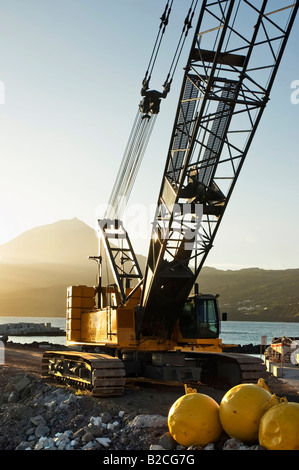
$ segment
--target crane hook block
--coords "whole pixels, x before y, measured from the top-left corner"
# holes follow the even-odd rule
[[[164,84],[163,93],[156,90],[151,90],[147,88],[149,83],[147,79],[146,81],[143,81],[143,85],[141,91],[141,95],[145,98],[140,102],[139,107],[140,112],[144,114],[158,114],[160,110],[161,99],[166,97],[170,90],[171,81],[166,81]]]

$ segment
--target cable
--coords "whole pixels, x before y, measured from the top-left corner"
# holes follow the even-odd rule
[[[126,183],[127,175],[132,165],[135,157],[134,154],[134,147],[136,143],[137,138],[140,133],[141,123],[140,117],[140,113],[138,112],[129,138],[123,158],[112,192],[109,201],[109,205],[107,209],[110,213],[115,208],[117,204],[117,200],[121,197],[125,197],[124,187]]]
[[[148,84],[150,80],[153,69],[156,62],[157,56],[161,46],[162,39],[169,21],[170,14],[172,8],[173,0],[171,0],[171,4],[169,6],[169,0],[168,0],[163,13],[161,17],[160,18],[161,21],[157,35],[148,65],[143,82]]]
[[[192,0],[191,5],[186,16],[180,37],[173,57],[167,77],[164,85],[167,83],[172,82],[174,74],[176,70],[178,63],[180,57],[187,37],[190,29],[192,28],[192,22],[194,15],[198,2],[198,0]]]
[[[161,98],[165,98],[170,90],[170,86],[182,52],[183,47],[189,31],[192,27],[192,22],[195,10],[197,6],[198,0],[192,0],[191,5],[186,16],[179,41],[172,60],[171,65],[164,85],[164,91],[160,93],[154,90],[148,91],[149,83],[165,31],[168,24],[173,2],[173,0],[168,0],[163,13],[160,19],[161,21],[156,39],[142,85],[143,85],[141,94],[145,97],[139,106],[139,111],[137,112],[120,167],[109,199],[105,214],[105,218],[113,218],[120,219],[132,190],[137,174],[159,111],[160,102]]]
[[[108,205],[105,214],[105,218],[121,218],[123,211],[131,192],[144,154],[151,134],[154,126],[157,115],[149,116],[145,117],[138,112],[128,141],[121,165],[110,196]]]

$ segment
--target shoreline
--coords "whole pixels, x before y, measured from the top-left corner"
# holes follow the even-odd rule
[[[9,334],[8,337],[41,337],[45,336],[50,337],[65,336],[66,334],[65,330],[60,332],[42,332],[24,333],[17,333]]]
[[[261,353],[261,345],[254,345],[251,343],[246,345],[241,345],[231,346],[224,349],[223,348],[223,352],[230,352],[246,354],[258,354],[262,353],[263,355],[265,349],[269,346],[263,345],[263,349]],[[5,338],[0,338],[6,345],[16,345],[22,347],[39,347],[39,345],[45,345],[50,346],[57,347],[57,344],[42,340],[42,341],[35,340],[31,343],[21,343],[13,341],[13,334],[11,339],[11,341],[8,335],[7,339]],[[48,335],[43,334],[37,335],[36,334],[27,336],[47,336],[50,338],[51,336],[55,337],[60,336],[65,336],[65,334],[53,334],[49,333]],[[21,336],[20,334],[15,336]],[[69,346],[63,346],[67,348]]]

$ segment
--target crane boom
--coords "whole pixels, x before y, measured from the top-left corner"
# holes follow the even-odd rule
[[[101,285],[101,256],[91,257],[98,262],[99,282],[98,287],[70,286],[67,292],[67,343],[81,346],[85,351],[46,351],[43,356],[43,375],[91,387],[95,396],[114,396],[123,394],[126,377],[144,377],[165,382],[197,383],[235,385],[252,381],[264,376],[265,368],[262,359],[227,352],[220,336],[220,318],[217,296],[209,294],[190,295],[214,240],[265,107],[299,6],[299,0],[292,4],[285,0],[202,0],[193,40],[185,71],[157,205],[144,277],[140,268],[128,235],[121,221],[116,218],[123,206],[116,203],[118,196],[129,192],[147,137],[139,147],[141,135],[139,125],[135,126],[110,198],[116,215],[99,220],[102,245],[110,262],[116,284]],[[152,114],[158,113],[157,91],[147,93],[148,75],[142,91],[146,95],[140,106],[141,113],[147,113],[149,101]],[[195,6],[184,22],[190,28]],[[128,285],[131,278],[136,285],[132,288]],[[164,12],[168,12],[169,0]]]
[[[263,112],[268,101],[273,82],[298,9],[298,3],[280,2],[281,9],[275,8],[276,2],[267,0],[256,2],[227,0],[215,2],[205,0],[202,4],[185,72],[159,195],[146,266],[140,311],[138,317],[137,334],[170,337],[179,314],[197,278],[209,252]]]

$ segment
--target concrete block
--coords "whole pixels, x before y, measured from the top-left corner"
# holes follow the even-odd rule
[[[274,376],[279,378],[283,377],[283,368],[281,366],[277,365],[274,365],[273,363],[272,368],[272,372]]]

